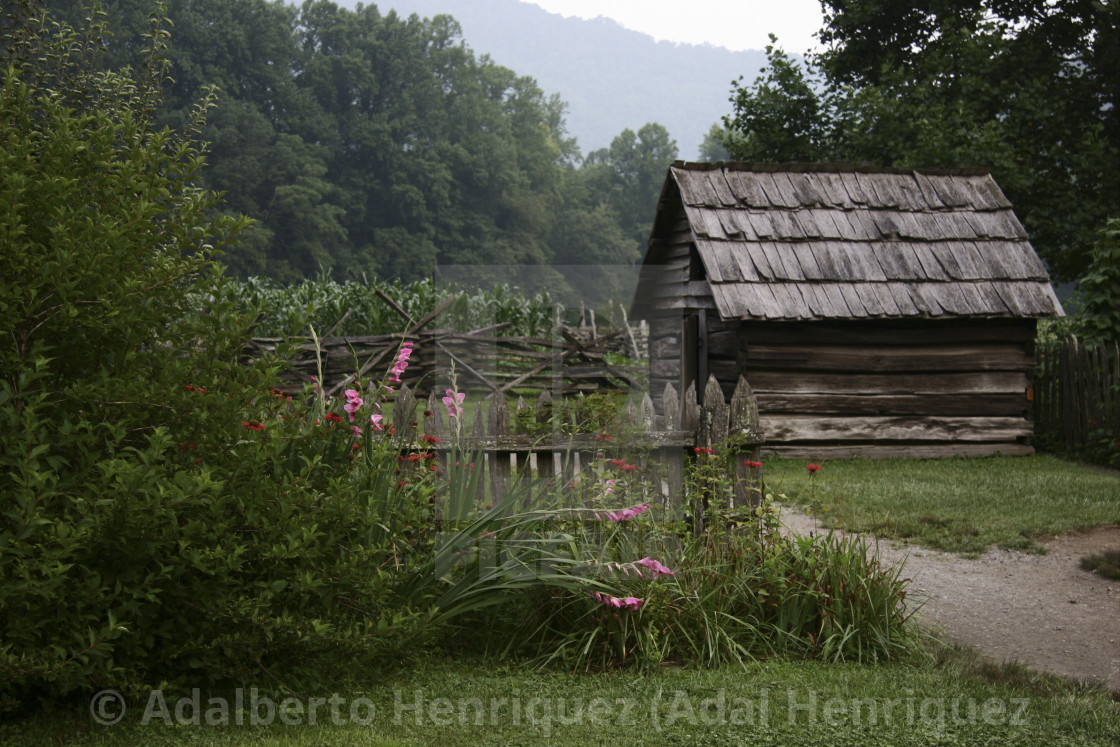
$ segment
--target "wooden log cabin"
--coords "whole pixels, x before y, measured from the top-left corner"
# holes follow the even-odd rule
[[[832,164],[676,164],[669,168],[630,315],[649,321],[651,391],[660,392],[668,382],[681,390],[714,374],[728,396],[741,372],[756,394],[767,451],[816,458],[1030,454],[1033,431],[1031,378],[1036,320],[1063,314],[1044,267],[1005,196],[985,169],[908,171]]]

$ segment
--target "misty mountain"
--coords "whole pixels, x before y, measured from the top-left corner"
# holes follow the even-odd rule
[[[577,138],[583,154],[607,146],[624,128],[636,131],[647,122],[659,122],[677,142],[682,159],[696,159],[705,133],[732,109],[729,100],[732,81],[743,75],[750,82],[766,63],[763,51],[734,52],[721,47],[660,42],[645,34],[626,29],[613,20],[566,18],[521,0],[375,0],[380,12],[427,17],[442,14],[452,15],[461,25],[465,42],[478,55],[487,54],[497,63],[534,79],[547,94],[557,93],[569,106],[567,121],[569,132]],[[353,7],[358,0],[344,0],[340,4]]]

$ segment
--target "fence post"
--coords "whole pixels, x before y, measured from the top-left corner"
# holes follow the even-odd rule
[[[486,472],[488,465],[493,462],[494,457],[493,452],[488,452],[480,447],[485,440],[487,428],[484,414],[482,400],[478,400],[472,432],[472,439],[479,450],[477,455],[475,468],[482,471],[477,481],[476,498],[479,503],[484,503],[486,496],[485,490],[486,486]],[[498,500],[492,496],[491,501]]]
[[[497,442],[491,456],[491,490],[494,503],[505,499],[510,476],[510,460],[511,452],[501,450]],[[499,395],[491,399],[488,422],[490,435],[496,442],[509,433],[509,423],[508,410],[504,395]]]
[[[673,508],[673,519],[679,519],[684,504],[683,495],[683,448],[676,445],[664,445],[659,448],[659,461],[665,465],[665,496],[667,508]],[[681,406],[677,392],[671,384],[666,384],[662,397],[665,426],[666,431],[682,430],[680,422]]]
[[[762,467],[752,467],[747,463],[761,464],[759,457],[761,439],[757,401],[753,392],[745,378],[740,375],[731,400],[729,423],[729,430],[733,441],[741,447],[731,455],[735,507],[757,507],[761,502],[764,491]]]
[[[397,436],[407,443],[415,442],[417,425],[413,418],[415,405],[412,393],[407,384],[402,384],[397,391],[393,411],[393,420]]]

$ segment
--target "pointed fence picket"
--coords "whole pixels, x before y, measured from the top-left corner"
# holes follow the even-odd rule
[[[424,440],[425,448],[439,453],[444,461],[469,459],[485,472],[485,480],[479,480],[477,499],[502,500],[515,492],[523,501],[532,502],[532,491],[565,486],[588,474],[597,461],[623,457],[637,464],[654,493],[650,498],[681,511],[690,505],[685,496],[686,468],[698,449],[716,448],[727,467],[727,477],[733,491],[730,501],[734,507],[756,506],[762,494],[762,470],[748,463],[757,463],[764,438],[760,430],[757,403],[748,383],[741,376],[730,401],[726,400],[713,376],[707,383],[703,405],[698,404],[694,383],[680,396],[670,384],[661,394],[665,416],[659,423],[651,396],[647,392],[637,406],[631,401],[623,414],[601,432],[570,434],[543,432],[553,400],[546,389],[531,407],[519,396],[512,416],[504,396],[477,402],[471,433],[462,432],[462,416],[450,418],[439,396],[433,392],[428,398],[421,417],[423,436],[418,435],[413,394],[406,385],[399,390],[393,420],[405,427],[404,436],[410,441]]]

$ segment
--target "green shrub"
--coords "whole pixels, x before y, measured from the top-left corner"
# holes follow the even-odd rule
[[[90,60],[100,44],[98,24],[81,33],[52,24],[31,2],[17,2],[2,11],[4,62],[0,72],[0,296],[0,497],[0,707],[102,686],[133,692],[166,682],[181,685],[268,678],[274,684],[368,661],[406,645],[429,613],[391,606],[390,559],[401,555],[400,539],[369,528],[421,527],[428,517],[423,486],[397,492],[384,489],[393,472],[364,472],[355,466],[349,430],[314,428],[305,407],[267,393],[278,372],[272,361],[244,364],[240,358],[253,315],[234,310],[212,258],[245,224],[212,216],[217,197],[191,186],[203,153],[193,140],[209,100],[183,134],[157,128],[150,119],[163,68],[159,58],[166,32],[155,22],[149,68],[140,79],[96,71]]]

